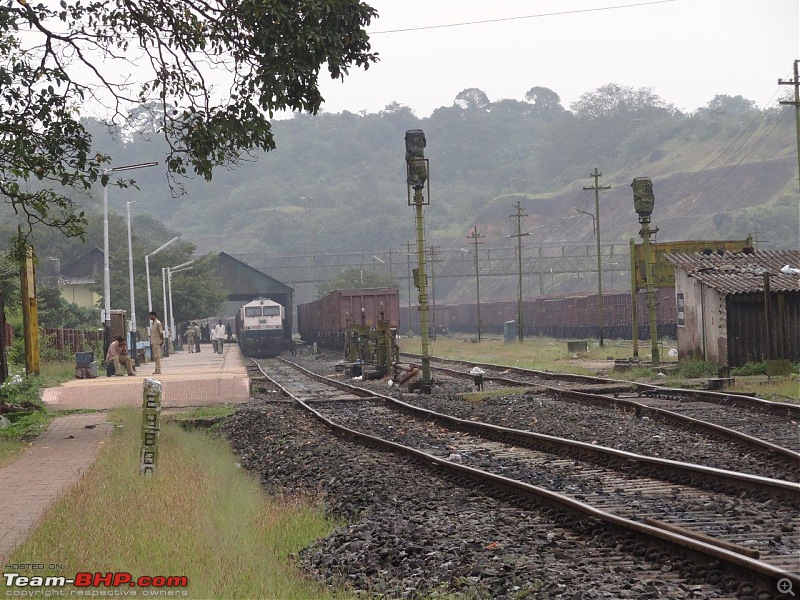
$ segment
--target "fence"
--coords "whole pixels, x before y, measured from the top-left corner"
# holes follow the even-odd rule
[[[102,343],[103,337],[103,330],[85,331],[75,329],[47,328],[40,328],[40,352],[43,358],[61,360],[72,360],[76,352],[92,351],[98,343]]]

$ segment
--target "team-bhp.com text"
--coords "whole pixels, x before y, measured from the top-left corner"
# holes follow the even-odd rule
[[[77,596],[136,596],[136,591],[125,588],[144,588],[141,592],[141,596],[188,596],[187,590],[176,590],[167,588],[187,588],[189,579],[185,576],[142,576],[135,578],[128,572],[91,573],[87,572],[78,572],[71,578],[60,576],[33,576],[12,572],[4,572],[3,577],[6,588],[26,588],[6,591],[6,596],[28,597]],[[79,589],[65,590],[40,588],[58,588],[71,585]],[[98,588],[116,588],[111,590]]]

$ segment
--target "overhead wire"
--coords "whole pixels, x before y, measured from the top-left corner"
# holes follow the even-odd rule
[[[556,16],[617,10],[645,6],[675,2],[679,0],[653,0],[653,1],[603,7],[565,11],[561,11],[509,17],[443,24],[412,27],[370,32],[370,35],[386,34],[437,29],[458,27],[501,22]]]
[[[712,159],[696,170],[679,179],[674,185],[679,186],[695,177],[705,173],[707,169],[726,154],[753,125],[760,119],[765,119],[764,111],[776,96],[780,88],[778,87],[772,95],[762,106],[747,125],[723,150]],[[740,150],[744,147],[747,142],[758,129],[758,127],[754,127],[742,142],[739,149]],[[719,167],[722,168],[737,156],[735,152]],[[706,174],[708,178],[699,184],[702,185],[710,178],[715,176]]]

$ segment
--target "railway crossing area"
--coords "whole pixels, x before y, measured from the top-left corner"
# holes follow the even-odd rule
[[[249,397],[249,379],[238,346],[234,343],[225,343],[222,355],[213,352],[211,346],[203,345],[201,353],[175,352],[162,359],[162,374],[153,375],[154,363],[150,362],[144,363],[138,367],[136,376],[112,377],[100,377],[93,379],[76,379],[55,387],[45,389],[42,398],[46,406],[53,410],[84,409],[109,409],[121,407],[136,407],[142,405],[142,383],[145,377],[156,377],[163,385],[162,407],[171,408],[246,402]]]

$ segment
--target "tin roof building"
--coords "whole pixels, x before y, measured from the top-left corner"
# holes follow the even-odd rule
[[[764,251],[747,250],[740,252],[673,254],[665,258],[675,266],[675,282],[679,360],[694,357],[730,367],[742,366],[746,363],[780,359],[800,361],[800,251]]]

